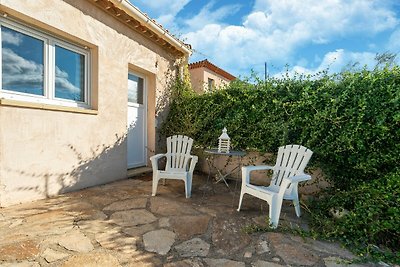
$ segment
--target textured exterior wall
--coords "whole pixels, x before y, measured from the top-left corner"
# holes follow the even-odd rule
[[[2,12],[8,12],[8,16],[60,37],[87,46],[92,50],[93,66],[92,74],[93,106],[98,114],[86,114],[70,112],[23,107],[0,105],[0,207],[47,197],[62,193],[126,178],[127,172],[126,126],[127,118],[127,84],[128,70],[132,70],[146,76],[148,93],[148,157],[156,150],[156,130],[155,126],[156,101],[163,93],[167,70],[175,70],[174,63],[176,59],[156,44],[137,33],[86,0],[37,0],[33,1],[19,0],[1,0],[0,8]]]
[[[215,89],[217,89],[229,83],[230,81],[222,76],[204,67],[199,67],[201,68],[190,69],[189,72],[190,72],[192,88],[198,93],[203,93],[208,91],[208,80],[209,78],[214,80]]]
[[[204,82],[204,69],[203,67],[201,68],[189,69],[190,77],[191,84],[194,91],[200,94],[204,92],[205,88],[206,88]]]
[[[204,82],[206,87],[204,88],[208,89],[208,78],[210,78],[214,80],[214,84],[216,89],[221,87],[229,83],[230,81],[222,76],[217,74],[210,70],[206,68],[204,68]]]
[[[242,181],[240,169],[234,169],[240,166],[263,165],[275,166],[275,160],[274,155],[269,153],[249,152],[242,158],[237,157],[215,156],[208,154],[201,150],[197,150],[194,154],[199,155],[199,161],[196,167],[196,169],[206,174],[210,174],[210,167],[206,160],[207,158],[212,162],[211,171],[211,175],[214,180],[217,176],[218,178],[217,169],[225,173],[231,173],[228,177],[229,180],[235,180],[230,182],[230,187],[235,188],[240,188]],[[305,196],[309,196],[317,194],[322,190],[330,186],[330,185],[326,180],[322,172],[319,168],[307,169],[306,167],[306,173],[311,175],[312,179],[309,181],[300,183],[299,189],[299,193]],[[251,175],[251,184],[267,186],[270,184],[272,172],[266,171],[254,171]]]

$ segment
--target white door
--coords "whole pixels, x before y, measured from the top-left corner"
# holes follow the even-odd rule
[[[136,167],[145,166],[147,162],[147,155],[146,150],[147,142],[146,138],[147,134],[146,111],[147,101],[145,83],[145,78],[132,73],[128,73],[128,103],[127,126],[127,169]]]

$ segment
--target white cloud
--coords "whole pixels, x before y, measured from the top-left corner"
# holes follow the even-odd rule
[[[42,64],[23,58],[11,49],[7,48],[3,48],[2,51],[3,69],[3,73],[2,77],[3,81],[3,87],[9,89],[27,90],[26,89],[32,90],[39,88],[43,88],[43,79],[44,73]],[[68,73],[57,68],[56,69],[56,87],[68,93],[76,95],[80,95],[81,90],[72,84],[68,79],[69,78]]]
[[[185,21],[184,22],[188,29],[192,31],[200,29],[205,26],[204,25],[217,23],[223,19],[227,16],[236,13],[240,9],[240,5],[226,5],[216,9],[217,10],[212,10],[216,2],[212,1],[203,7],[198,14],[191,18]]]
[[[43,65],[37,63],[33,61],[28,60],[18,55],[12,50],[8,48],[2,48],[3,72],[3,85],[7,86],[11,84],[19,84],[28,83],[33,85],[38,86],[38,82],[42,83],[43,79]]]
[[[8,31],[2,31],[2,42],[14,45],[19,45],[21,44],[23,40],[22,39],[22,34],[12,33]]]
[[[356,52],[346,51],[343,49],[339,49],[332,52],[328,52],[324,57],[320,65],[315,71],[322,71],[328,68],[330,73],[336,73],[341,71],[345,68],[354,64],[357,64],[357,66],[362,67],[366,66],[371,68],[375,66],[376,62],[375,58],[376,54],[369,52]]]
[[[152,1],[140,0],[136,1],[130,0],[132,4],[139,7],[142,10],[140,11],[147,10],[154,16],[154,19],[164,27],[170,30],[177,30],[176,19],[176,15],[192,0],[176,0],[172,1],[168,0],[162,0]]]
[[[329,39],[334,34],[344,35],[350,32],[362,32],[375,33],[395,27],[398,23],[395,13],[383,5],[383,1],[377,0],[365,1],[367,0],[355,0],[351,1],[345,0],[306,0],[302,1],[292,0],[283,1],[267,0],[256,0],[254,11],[261,11],[265,13],[270,21],[274,28],[279,29],[291,28],[298,23],[304,24],[306,29],[311,32],[315,39]]]
[[[246,20],[243,24],[246,28],[250,28],[262,31],[267,31],[272,28],[271,22],[272,21],[268,19],[266,14],[265,13],[260,11],[256,11],[248,15]]]
[[[389,39],[389,41],[387,47],[387,48],[389,51],[390,52],[399,54],[400,53],[400,29],[398,29],[392,33]]]
[[[365,52],[356,52],[346,51],[343,49],[337,49],[337,50],[326,53],[321,62],[319,66],[315,68],[307,68],[303,66],[298,65],[291,68],[288,71],[289,76],[292,77],[296,74],[301,74],[310,75],[315,74],[322,71],[327,71],[331,74],[340,72],[346,68],[350,68],[354,65],[357,65],[354,67],[362,68],[366,65],[368,69],[376,66],[375,53]],[[280,72],[282,73],[275,74],[274,77],[279,78],[286,75],[286,72]]]
[[[81,92],[81,89],[78,87],[74,85],[68,80],[70,78],[69,77],[68,73],[62,70],[58,67],[56,67],[55,76],[55,80],[56,88],[61,91],[63,91],[67,93],[72,94],[79,96],[80,96]]]
[[[215,62],[221,67],[237,75],[241,72],[262,64],[267,61],[273,64],[282,65],[293,60],[294,55],[305,46],[311,44],[326,44],[334,40],[354,34],[364,34],[373,35],[382,31],[392,29],[399,23],[395,13],[387,7],[379,0],[327,0],[323,1],[317,0],[306,0],[302,1],[294,0],[279,1],[273,0],[256,0],[253,11],[245,17],[242,25],[236,26],[227,26],[213,22],[212,26],[203,22],[198,24],[199,28],[183,35],[185,41],[191,44],[194,49],[202,53],[200,56],[195,54],[192,61],[206,57]],[[345,53],[351,59],[358,59],[355,53],[352,57]],[[360,57],[364,55],[370,58],[370,54],[359,53]]]

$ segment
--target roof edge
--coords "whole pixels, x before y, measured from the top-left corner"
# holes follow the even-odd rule
[[[222,76],[231,81],[236,79],[236,77],[226,71],[222,69],[205,59],[205,60],[195,62],[191,63],[188,65],[189,69],[194,69],[203,67],[207,68],[212,71]]]
[[[182,41],[175,37],[149,17],[132,4],[127,0],[107,0],[125,12],[130,15],[135,19],[143,23],[144,24],[156,33],[160,35],[165,37],[169,43],[184,54],[188,56],[192,55],[192,50],[185,44]]]

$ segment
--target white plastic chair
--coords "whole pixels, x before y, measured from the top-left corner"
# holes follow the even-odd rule
[[[285,146],[279,147],[278,154],[275,166],[268,166],[264,165],[260,166],[248,166],[242,167],[242,185],[239,203],[237,211],[240,211],[243,197],[244,194],[249,194],[266,201],[269,203],[269,212],[270,224],[272,228],[276,228],[278,224],[283,200],[292,200],[298,217],[301,215],[298,194],[298,182],[305,181],[312,179],[310,175],[304,173],[304,170],[313,153],[312,151],[305,147],[298,145],[287,145]],[[271,183],[268,187],[250,184],[250,175],[252,171],[257,171],[259,170],[272,170],[273,172]]]
[[[152,196],[156,195],[158,183],[160,179],[176,179],[183,180],[185,184],[185,188],[186,198],[190,198],[191,194],[192,181],[193,173],[195,166],[198,160],[198,156],[190,155],[191,148],[194,140],[186,136],[180,135],[175,135],[167,138],[167,153],[163,154],[158,154],[150,157],[152,164],[153,173]],[[166,156],[166,165],[165,170],[158,170],[158,160]]]

